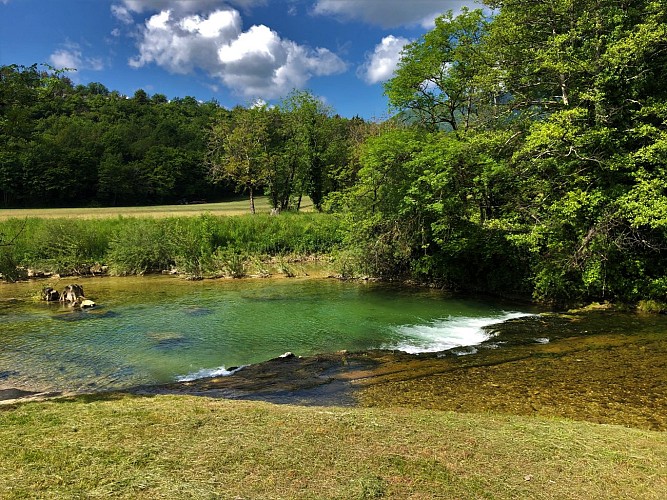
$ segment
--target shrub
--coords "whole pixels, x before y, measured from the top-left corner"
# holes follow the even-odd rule
[[[62,274],[87,274],[92,265],[104,259],[108,248],[112,227],[108,222],[71,219],[45,219],[39,221],[26,236],[24,260],[27,265],[41,268],[45,271],[49,271]]]

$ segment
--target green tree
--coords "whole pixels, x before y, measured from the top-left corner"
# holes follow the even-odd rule
[[[481,44],[487,29],[487,20],[481,10],[470,11],[464,8],[461,14],[455,17],[451,11],[435,19],[435,28],[404,48],[395,76],[385,84],[385,93],[393,107],[406,113],[409,121],[416,119],[420,124],[433,131],[443,128],[465,132],[475,120],[486,97],[480,90],[476,77],[479,72],[479,66],[485,63],[481,49]]]
[[[325,157],[330,138],[327,134],[327,125],[332,111],[310,92],[294,90],[281,102],[283,145],[283,160],[287,165],[289,173],[289,196],[296,196],[296,210],[300,207],[302,195],[307,194],[311,199],[318,210],[322,208],[322,202],[325,195],[326,163]]]
[[[254,200],[255,194],[266,182],[270,138],[269,127],[269,114],[265,106],[245,108],[238,107],[234,109],[230,120],[220,120],[212,128],[209,145],[208,159],[210,166],[210,175],[214,181],[229,179],[236,183],[238,187],[248,192],[250,205],[250,212],[255,214],[255,205]]]

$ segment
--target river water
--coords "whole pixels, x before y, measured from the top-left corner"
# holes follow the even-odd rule
[[[489,338],[483,326],[531,313],[530,308],[501,305],[487,301],[453,298],[435,290],[409,289],[377,283],[355,283],[326,279],[271,279],[187,281],[171,277],[151,276],[123,278],[96,278],[80,280],[88,297],[96,301],[98,307],[85,311],[74,311],[70,307],[38,301],[39,292],[46,283],[58,289],[77,280],[64,280],[57,283],[36,282],[0,285],[0,389],[14,388],[41,391],[93,391],[119,389],[146,384],[156,384],[222,374],[233,368],[272,359],[288,351],[304,356],[345,350],[394,349],[413,353],[438,351],[477,344]]]

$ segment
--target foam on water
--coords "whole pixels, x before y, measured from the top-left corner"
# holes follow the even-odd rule
[[[232,375],[243,368],[243,366],[229,370],[228,370],[224,366],[215,368],[207,369],[201,369],[195,372],[190,373],[186,375],[176,377],[176,381],[181,382],[188,382],[200,379],[207,378],[227,376]]]
[[[395,343],[384,345],[384,349],[397,350],[413,354],[432,352],[438,352],[458,347],[477,345],[489,339],[491,335],[485,331],[484,327],[512,319],[531,315],[526,313],[516,312],[506,312],[496,316],[479,318],[467,317],[452,317],[434,321],[428,324],[404,325],[395,328],[395,332],[402,338]]]

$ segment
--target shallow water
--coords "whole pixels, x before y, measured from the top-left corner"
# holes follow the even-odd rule
[[[36,299],[45,282],[0,285],[0,387],[44,391],[90,391],[119,389],[144,384],[157,384],[224,373],[231,368],[261,362],[291,351],[298,355],[308,355],[346,350],[393,349],[409,352],[429,352],[478,344],[490,337],[481,327],[532,312],[528,307],[514,307],[487,302],[452,298],[434,290],[408,289],[374,283],[352,283],[321,279],[225,280],[190,282],[171,277],[153,276],[138,278],[99,278],[80,280],[88,297],[96,301],[99,307],[88,311],[76,311],[58,304],[47,304]],[[76,280],[48,284],[58,289]]]

